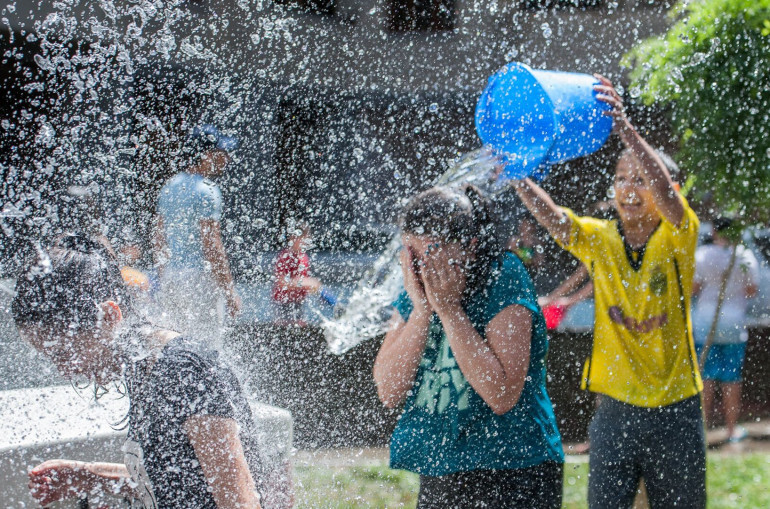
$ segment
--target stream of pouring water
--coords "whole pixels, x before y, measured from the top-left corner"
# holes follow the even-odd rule
[[[364,341],[385,333],[393,312],[392,303],[403,289],[403,283],[399,257],[401,246],[400,234],[395,234],[376,262],[361,278],[357,283],[347,302],[336,306],[333,318],[326,318],[317,310],[313,310],[320,318],[325,337],[331,352],[337,355],[343,354]],[[448,170],[437,179],[434,185],[458,186],[466,183],[475,185],[490,197],[506,190],[505,179],[499,178],[502,168],[501,162],[487,147],[469,153],[455,161]]]

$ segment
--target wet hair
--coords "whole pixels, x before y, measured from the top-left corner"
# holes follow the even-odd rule
[[[669,173],[672,178],[677,178],[680,172],[680,168],[673,158],[660,149],[654,149],[654,151],[658,157],[662,160]],[[633,152],[632,148],[625,148],[620,152],[619,160],[624,157],[629,156],[636,157]]]
[[[495,262],[504,252],[500,225],[491,205],[479,189],[467,184],[460,187],[437,186],[412,197],[403,211],[400,226],[403,233],[437,238],[447,242],[458,242],[468,246],[476,239],[475,250],[476,258],[468,275],[468,290],[478,289],[487,283]]]
[[[713,221],[713,228],[715,232],[720,233],[728,229],[732,226],[734,222],[732,218],[724,216],[717,216]]]
[[[66,327],[71,330],[78,330],[95,325],[99,317],[98,304],[105,301],[115,301],[123,308],[129,307],[129,300],[116,259],[107,246],[83,233],[69,233],[58,237],[48,249],[38,246],[36,254],[17,279],[15,296],[12,303],[12,314],[17,325],[36,325],[46,327]]]

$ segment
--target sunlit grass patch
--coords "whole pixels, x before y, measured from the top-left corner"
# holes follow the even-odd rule
[[[708,507],[716,509],[727,508],[751,508],[770,507],[770,455],[764,454],[749,454],[732,456],[713,456],[709,458],[707,478],[708,492]]]
[[[308,508],[415,508],[419,477],[412,473],[390,470],[385,464],[371,467],[314,467],[304,466],[295,468],[296,507],[301,509]],[[710,455],[708,462],[708,509],[770,507],[770,455],[756,453],[732,456]],[[563,507],[571,509],[586,509],[588,463],[567,463],[564,468],[564,488]]]
[[[563,508],[575,509],[586,507],[587,493],[588,467],[588,463],[583,462],[579,463],[565,463],[564,470]]]
[[[332,508],[336,509],[349,508],[411,508],[415,507],[419,482],[417,475],[407,472],[390,469],[384,465],[368,467],[295,467],[295,485],[296,501],[295,508]]]

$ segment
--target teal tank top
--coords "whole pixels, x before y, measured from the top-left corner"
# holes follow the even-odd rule
[[[390,448],[390,468],[409,470],[423,475],[438,476],[463,471],[487,469],[517,469],[538,465],[547,461],[563,462],[563,449],[552,406],[546,390],[546,368],[545,361],[548,345],[545,323],[531,280],[521,261],[513,254],[507,253],[496,263],[486,287],[469,297],[465,309],[476,330],[483,336],[487,325],[500,311],[512,304],[521,305],[532,312],[532,332],[530,362],[524,388],[516,405],[504,415],[496,415],[468,383],[458,366],[437,315],[433,314],[425,350],[415,380],[391,439]],[[404,291],[393,304],[406,321],[414,307]]]

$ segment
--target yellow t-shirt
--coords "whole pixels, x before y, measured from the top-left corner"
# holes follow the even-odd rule
[[[571,210],[563,209],[572,221],[569,245],[563,246],[589,268],[594,284],[595,312],[592,354],[585,364],[582,388],[607,395],[620,401],[643,407],[665,406],[698,394],[702,389],[691,330],[690,306],[699,220],[683,198],[685,213],[679,228],[663,218],[642,252],[635,253],[626,247],[616,222],[576,216]]]

